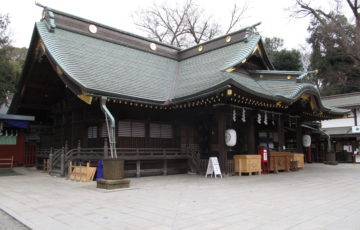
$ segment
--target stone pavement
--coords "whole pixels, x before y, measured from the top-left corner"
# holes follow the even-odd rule
[[[28,228],[18,221],[11,216],[4,212],[4,211],[0,209],[0,229],[3,230],[29,230],[29,228]]]
[[[333,166],[318,164],[306,164],[304,170],[297,172],[287,172],[258,176],[226,177],[222,179],[206,178],[196,175],[183,175],[148,177],[131,179],[131,189],[112,191],[99,190],[95,188],[95,182],[75,182],[53,177],[33,169],[17,168],[24,176],[0,177],[0,208],[8,213],[32,229],[149,229],[182,229],[186,230],[195,229],[306,229],[360,229],[360,165],[350,164],[344,164]]]

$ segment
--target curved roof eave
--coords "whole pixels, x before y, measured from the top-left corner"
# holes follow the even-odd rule
[[[292,103],[298,100],[302,95],[307,94],[313,95],[315,99],[318,106],[321,111],[324,111],[331,114],[338,115],[343,115],[351,111],[347,110],[329,107],[324,105],[321,100],[320,94],[318,90],[314,85],[307,84],[303,86],[296,92],[295,92],[291,98],[285,97],[281,95],[276,95],[280,100],[288,103]],[[334,111],[334,109],[338,110],[339,111]]]

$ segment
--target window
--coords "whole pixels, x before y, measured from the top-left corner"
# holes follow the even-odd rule
[[[173,133],[172,126],[168,124],[161,124],[161,138],[173,138]]]
[[[150,126],[150,137],[153,138],[173,138],[173,130],[171,125],[169,124],[163,124],[155,123],[151,123]]]
[[[132,127],[132,129],[131,132],[132,130],[131,136],[134,137],[145,137],[145,124],[141,122],[133,122],[131,123]]]
[[[161,125],[156,123],[151,123],[150,126],[150,137],[153,138],[160,138],[161,136]]]
[[[121,137],[145,137],[145,124],[144,122],[134,121],[119,121],[118,124],[118,136]]]
[[[97,126],[91,126],[89,127],[88,128],[88,136],[89,140],[91,138],[97,138]]]

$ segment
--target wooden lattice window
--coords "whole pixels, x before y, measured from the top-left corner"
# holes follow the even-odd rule
[[[142,122],[131,122],[131,136],[134,137],[145,137],[145,124]]]
[[[173,138],[173,129],[171,125],[169,124],[163,124],[155,123],[151,123],[150,126],[150,137],[153,138]]]
[[[134,121],[119,121],[118,124],[118,136],[121,137],[145,137],[145,124],[144,122]]]
[[[89,140],[91,138],[97,138],[97,126],[89,126],[88,129],[88,136]]]

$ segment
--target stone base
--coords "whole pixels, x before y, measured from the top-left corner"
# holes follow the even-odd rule
[[[325,161],[322,163],[329,165],[338,165],[338,162],[336,161]]]
[[[126,179],[115,180],[99,179],[97,181],[97,188],[106,189],[110,190],[111,189],[128,188],[129,188],[130,184],[130,180]]]

